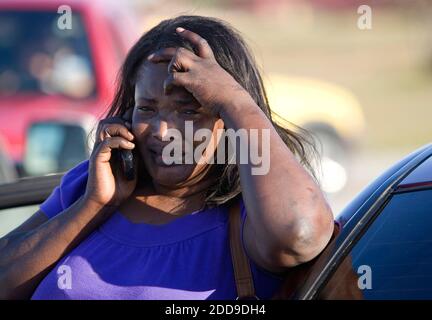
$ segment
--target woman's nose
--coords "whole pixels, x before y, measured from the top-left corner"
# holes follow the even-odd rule
[[[152,127],[152,136],[160,140],[164,140],[162,139],[167,135],[168,131],[168,122],[165,120],[158,120],[157,122],[156,120]]]

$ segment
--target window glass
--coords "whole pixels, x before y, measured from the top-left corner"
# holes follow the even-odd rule
[[[354,298],[373,299],[432,299],[432,190],[420,191],[395,195],[357,243],[327,284],[321,295],[325,299],[349,299]]]
[[[60,15],[53,11],[1,11],[0,16],[0,97],[9,96],[25,93],[34,93],[50,95],[57,94],[79,99],[86,98],[95,95],[96,90],[94,71],[91,59],[90,50],[82,20],[79,14],[72,13],[72,23],[70,29],[59,28],[58,24]]]

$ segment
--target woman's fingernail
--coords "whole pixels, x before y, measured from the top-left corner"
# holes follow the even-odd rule
[[[181,27],[177,27],[176,30],[179,34],[180,33],[184,31],[185,31],[185,29]]]
[[[127,142],[127,143],[130,147],[134,147],[135,145],[135,144],[131,142]]]

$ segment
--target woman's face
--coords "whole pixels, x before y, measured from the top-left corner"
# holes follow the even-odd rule
[[[162,156],[163,147],[171,142],[162,140],[167,138],[167,129],[176,129],[181,133],[183,156],[187,146],[193,151],[202,141],[194,142],[193,137],[185,136],[185,121],[192,121],[194,134],[198,129],[210,129],[213,133],[212,139],[216,139],[216,129],[223,129],[223,121],[207,112],[186,89],[177,86],[168,94],[164,94],[163,83],[168,75],[167,69],[168,63],[157,63],[146,62],[139,68],[135,88],[135,104],[132,119],[132,131],[135,137],[135,142],[147,171],[153,179],[153,182],[162,185],[172,187],[177,185],[192,184],[205,178],[209,168],[209,164],[185,164],[177,164],[167,165]],[[207,154],[214,154],[213,142],[208,147]]]

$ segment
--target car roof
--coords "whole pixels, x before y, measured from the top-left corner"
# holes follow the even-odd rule
[[[430,170],[432,150],[432,143],[413,152],[398,162],[388,169],[368,186],[355,198],[347,206],[336,219],[341,227],[339,235],[335,239],[333,243],[324,251],[310,272],[308,278],[301,291],[296,293],[295,299],[312,299],[317,297],[317,295],[326,283],[326,279],[335,271],[344,257],[346,257],[352,247],[361,236],[370,223],[376,216],[387,204],[393,195],[402,192],[411,192],[412,189],[399,191],[400,186],[407,181],[419,181],[416,177],[425,178],[420,172],[426,172],[426,176],[430,176]],[[410,176],[412,180],[404,180]]]
[[[432,157],[428,157],[407,176],[402,180],[398,186],[400,188],[404,188],[416,186],[427,185],[432,185]]]
[[[416,150],[399,161],[385,171],[358,194],[342,211],[335,219],[343,226],[350,222],[355,225],[368,210],[380,199],[386,194],[396,191],[402,188],[410,187],[418,183],[430,183],[432,187],[432,144],[428,144]]]

